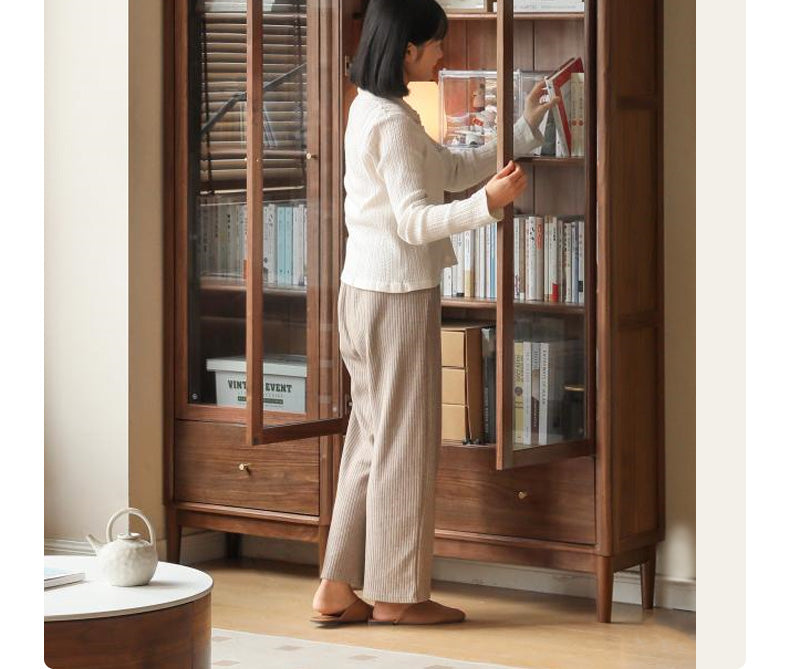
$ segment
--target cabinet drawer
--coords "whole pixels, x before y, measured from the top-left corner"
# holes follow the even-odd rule
[[[503,471],[495,471],[493,449],[442,445],[437,484],[436,517],[437,529],[580,543],[595,543],[595,520],[594,457],[582,457]]]
[[[248,447],[245,443],[245,430],[243,426],[204,422],[176,420],[175,429],[174,460],[174,483],[176,500],[234,506],[246,508],[315,515],[319,515],[319,440],[315,438],[289,442]],[[240,469],[240,464],[248,464],[247,468]]]

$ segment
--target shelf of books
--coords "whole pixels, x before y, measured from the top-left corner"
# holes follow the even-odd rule
[[[513,306],[505,310],[512,339],[505,367],[513,383],[505,384],[512,402],[512,431],[505,443],[511,444],[514,456],[520,451],[553,448],[564,455],[589,453],[590,447],[587,412],[592,320],[588,303],[591,255],[587,176],[584,61],[585,43],[584,3],[546,0],[514,1],[513,29],[513,124],[523,115],[531,92],[539,88],[542,101],[553,95],[561,101],[542,119],[538,128],[543,141],[532,149],[515,140],[510,153],[528,174],[528,189],[514,202],[512,226],[512,275],[503,278],[509,294],[497,295],[498,224],[493,224],[451,237],[458,264],[443,271],[442,288],[446,327],[453,325],[452,317],[481,319],[483,370],[481,377],[484,410],[482,443],[497,442],[494,400],[497,383],[494,364],[496,343],[495,328],[488,324],[503,299]],[[496,39],[495,2],[444,2],[450,21],[443,66],[439,73],[439,141],[455,151],[473,150],[498,138]],[[483,19],[473,30],[469,21]]]
[[[195,119],[190,140],[191,205],[188,209],[188,356],[187,403],[240,409],[246,407],[246,363],[249,205],[254,199],[247,190],[248,141],[252,134],[247,102],[251,76],[247,69],[247,3],[234,0],[209,0],[191,4],[190,49],[202,66],[190,69],[189,96]],[[310,376],[318,366],[315,352],[308,350],[308,312],[315,309],[308,286],[319,278],[318,253],[310,263],[309,238],[314,231],[317,206],[314,188],[318,168],[308,152],[309,128],[307,110],[312,100],[308,78],[308,17],[300,3],[284,2],[273,5],[264,2],[261,35],[263,107],[262,142],[263,201],[262,206],[263,295],[262,336],[264,389],[263,406],[265,423],[269,413],[303,420],[312,401],[307,392],[318,392]]]
[[[513,0],[514,20],[577,20],[584,17],[584,0]],[[439,0],[451,20],[496,19],[497,0]]]

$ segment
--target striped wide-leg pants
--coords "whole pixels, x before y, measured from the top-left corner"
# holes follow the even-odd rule
[[[363,290],[341,283],[338,312],[341,355],[351,376],[352,407],[340,465],[338,487],[321,574],[322,578],[349,582],[353,589],[363,588],[363,596],[371,601],[416,602],[429,599],[433,550],[436,475],[441,437],[441,360],[440,356],[441,308],[440,286],[400,294]]]

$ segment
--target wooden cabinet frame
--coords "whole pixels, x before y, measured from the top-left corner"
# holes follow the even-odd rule
[[[512,419],[510,368],[514,309],[539,309],[504,299],[486,303],[468,299],[443,299],[444,317],[497,320],[497,367],[498,445],[442,444],[437,493],[436,555],[564,569],[594,574],[597,580],[597,620],[610,622],[614,572],[637,564],[641,568],[643,609],[653,607],[656,546],[665,536],[663,328],[663,58],[663,0],[587,0],[584,16],[512,15],[512,0],[499,0],[497,13],[450,15],[452,31],[480,28],[496,35],[493,57],[499,71],[499,107],[505,119],[512,111],[513,23],[571,20],[583,23],[587,132],[584,166],[585,229],[594,249],[588,256],[585,322],[588,349],[586,409],[587,439],[516,451],[507,443]],[[229,552],[237,553],[239,534],[296,539],[316,543],[323,561],[342,447],[342,436],[317,436],[314,426],[264,427],[245,410],[187,405],[184,384],[184,315],[183,248],[179,247],[186,225],[187,136],[181,120],[187,116],[186,80],[179,64],[187,46],[184,27],[186,0],[164,4],[165,42],[165,463],[164,499],[167,506],[168,560],[177,562],[183,525],[229,532]],[[354,90],[345,73],[359,36],[363,0],[337,0],[329,5],[312,4],[320,53],[309,72],[320,100],[320,126],[328,130],[311,139],[321,162],[320,178],[313,181],[321,192],[320,220],[331,220],[332,243],[312,250],[333,271],[322,277],[322,290],[313,303],[326,318],[336,303],[344,234],[342,219],[343,131]],[[217,494],[205,472],[190,470],[192,447],[209,468],[249,453],[262,469],[251,473],[266,488],[244,503],[245,480]],[[319,370],[345,407],[349,383],[337,352],[337,333],[309,344],[322,347],[321,357],[334,359],[334,368]],[[512,209],[498,226],[498,295],[505,295],[512,279]],[[262,309],[263,288],[250,277],[247,289],[247,342],[259,341]],[[498,164],[507,163],[512,127],[499,127]],[[577,160],[531,160],[535,170],[578,166]],[[256,72],[250,62],[250,128],[255,125]],[[295,492],[290,500],[280,494],[273,472],[280,472]],[[258,192],[264,173],[248,169],[249,192]],[[264,352],[247,344],[247,358],[256,370]],[[257,266],[260,241],[253,233],[247,254]],[[248,406],[256,406],[263,390],[252,385]],[[298,465],[290,468],[286,452],[292,439]],[[254,141],[248,148],[248,165],[259,159]],[[346,418],[331,418],[340,432]],[[260,13],[260,3],[251,3],[250,14]],[[247,54],[255,62],[254,38]],[[208,443],[221,449],[213,459]]]

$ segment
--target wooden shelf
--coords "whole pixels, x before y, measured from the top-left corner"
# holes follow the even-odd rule
[[[584,157],[565,157],[535,156],[525,156],[514,159],[519,163],[520,163],[555,166],[574,166],[583,167],[585,163]]]
[[[585,314],[584,305],[574,304],[533,301],[528,302],[514,301],[514,309],[521,311],[531,311],[560,314],[570,314],[582,316]],[[496,300],[491,299],[469,298],[454,298],[442,297],[442,306],[448,308],[456,307],[455,308],[478,309],[482,310],[495,309],[497,305]]]
[[[244,282],[236,279],[228,279],[209,277],[202,277],[200,283],[201,290],[220,292],[242,293],[246,291],[246,286]],[[306,296],[306,288],[302,287],[295,287],[291,288],[283,286],[272,286],[264,285],[264,295],[271,296],[299,297],[304,299]]]
[[[583,12],[550,13],[532,13],[518,12],[513,15],[514,20],[527,21],[574,21],[583,20],[585,15]],[[496,12],[460,12],[456,11],[447,13],[448,20],[457,21],[496,20],[497,16]]]

